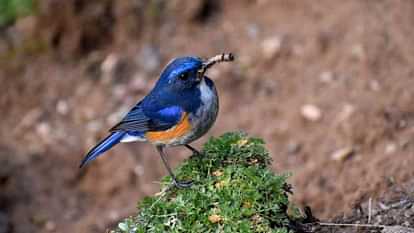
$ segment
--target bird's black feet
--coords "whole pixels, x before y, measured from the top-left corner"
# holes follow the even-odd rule
[[[178,181],[175,176],[170,167],[168,164],[165,152],[164,151],[164,146],[158,146],[156,147],[165,166],[167,170],[173,181],[172,185],[178,188],[186,188],[191,187],[191,186],[193,182],[191,181]],[[196,150],[190,146],[186,147],[189,148],[189,147],[195,150],[195,152]]]
[[[201,156],[202,155],[201,152],[200,152],[196,149],[188,144],[186,144],[185,147],[192,151],[193,155],[191,156]]]
[[[194,181],[188,180],[190,181],[181,181],[173,180],[173,185],[178,188],[188,188],[192,186],[193,182]]]

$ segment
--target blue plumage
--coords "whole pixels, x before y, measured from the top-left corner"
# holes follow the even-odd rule
[[[177,186],[185,186],[185,183],[178,182],[175,178],[165,159],[163,148],[166,146],[172,146],[183,145],[195,152],[197,151],[188,144],[193,141],[204,135],[213,124],[217,116],[218,110],[218,97],[214,84],[211,80],[204,76],[205,71],[217,62],[234,60],[232,54],[222,54],[205,61],[197,57],[183,57],[175,59],[166,66],[161,74],[159,79],[150,93],[135,105],[117,125],[110,129],[110,135],[103,140],[96,146],[90,150],[81,163],[82,166],[91,161],[120,142],[143,141],[149,141],[155,145],[161,156],[166,167]]]
[[[123,136],[124,137],[126,133],[125,132],[117,131],[119,132],[114,132],[112,133],[93,148],[92,148],[84,158],[81,163],[80,167],[84,166],[88,162],[93,160],[97,157],[111,148],[116,144],[120,142]]]

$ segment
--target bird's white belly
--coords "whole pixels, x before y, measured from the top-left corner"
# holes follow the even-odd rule
[[[212,126],[216,120],[219,108],[219,104],[218,99],[217,92],[214,85],[211,87],[207,85],[205,79],[203,79],[199,86],[201,96],[201,101],[202,103],[198,110],[194,113],[190,114],[189,119],[192,126],[192,130],[181,138],[176,141],[173,145],[180,145],[187,144],[199,138],[205,134]]]

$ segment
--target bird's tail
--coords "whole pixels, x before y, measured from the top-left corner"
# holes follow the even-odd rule
[[[109,136],[104,139],[93,148],[89,151],[82,161],[79,167],[83,167],[88,162],[93,160],[97,157],[111,148],[116,144],[120,142],[120,140],[124,137],[126,133],[117,131],[118,132],[112,132]]]

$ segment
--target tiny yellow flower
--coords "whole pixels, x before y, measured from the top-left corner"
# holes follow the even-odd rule
[[[223,181],[217,181],[219,182],[215,183],[215,186],[218,190],[219,189],[225,186],[227,182]]]
[[[257,164],[259,162],[258,159],[253,159],[249,161],[248,164],[252,164],[250,165]]]
[[[246,139],[240,139],[237,143],[238,146],[241,147],[247,144],[248,142],[248,140]]]
[[[251,208],[252,206],[252,204],[248,201],[247,201],[243,203],[243,207],[246,208]]]
[[[213,214],[209,216],[208,219],[211,223],[217,223],[222,221],[223,220],[221,216],[216,214]]]
[[[217,170],[212,173],[212,174],[217,177],[220,176],[224,175],[223,174],[223,172],[219,170]]]

